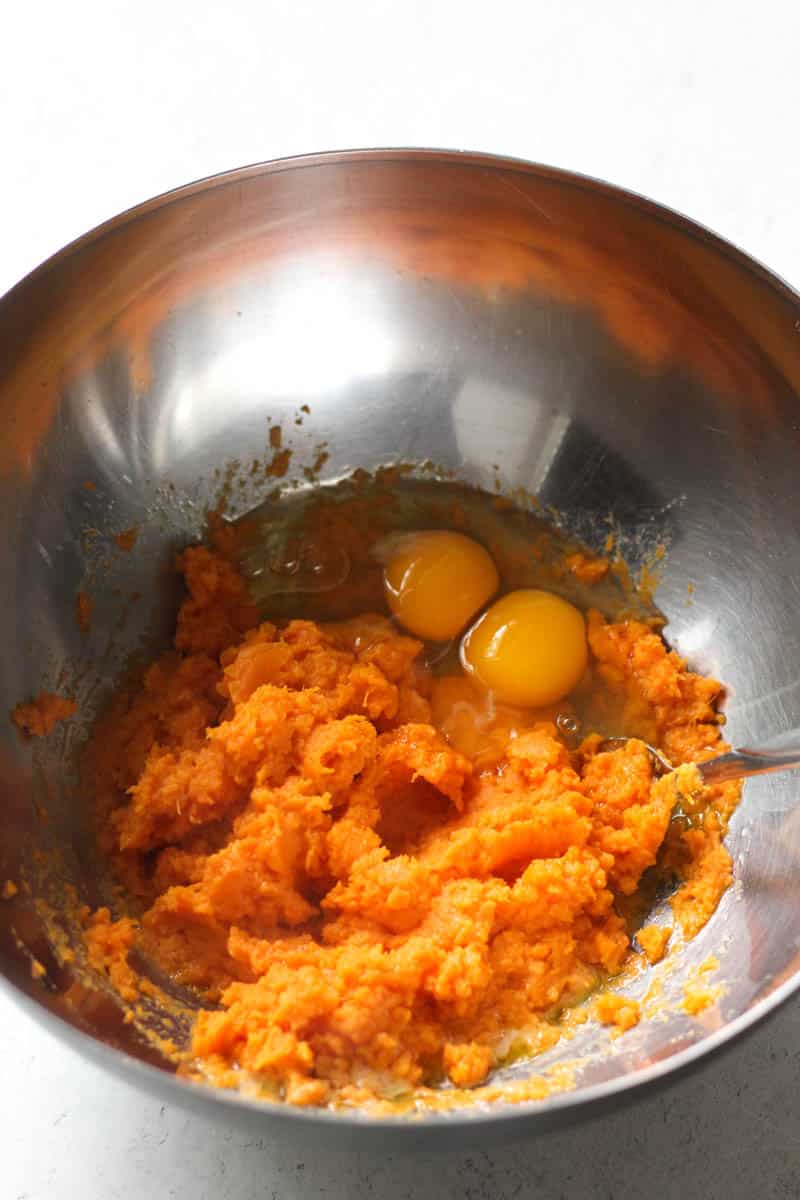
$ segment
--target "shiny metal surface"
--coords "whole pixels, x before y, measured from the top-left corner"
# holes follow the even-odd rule
[[[758,746],[739,747],[700,764],[699,769],[704,780],[709,783],[748,778],[800,767],[800,731],[793,729]]]
[[[800,434],[800,302],[785,286],[738,252],[682,218],[605,185],[522,163],[454,153],[375,151],[306,158],[253,167],[188,187],[127,213],[56,256],[0,301],[2,653],[1,710],[46,687],[76,692],[81,719],[38,746],[25,745],[6,721],[0,734],[0,773],[4,802],[0,879],[36,879],[42,852],[59,851],[62,873],[91,904],[100,896],[79,793],[65,765],[130,652],[152,649],[167,631],[170,594],[161,569],[167,552],[195,536],[219,484],[215,468],[263,452],[267,417],[291,426],[303,404],[311,411],[298,431],[290,473],[300,478],[324,440],[330,453],[322,478],[394,461],[431,459],[473,484],[527,489],[561,512],[570,529],[598,545],[611,527],[634,565],[662,544],[668,548],[658,597],[672,643],[698,667],[726,681],[730,740],[753,743],[800,724],[800,535],[795,504]],[[683,1068],[762,1017],[800,984],[800,825],[797,777],[784,773],[750,781],[729,833],[737,878],[708,927],[676,956],[664,979],[664,1019],[647,1021],[617,1040],[589,1025],[537,1063],[537,1072],[561,1060],[573,1061],[575,1088],[539,1103],[390,1123],[264,1106],[178,1082],[103,994],[83,994],[48,951],[44,909],[24,892],[0,905],[0,963],[5,978],[51,1028],[142,1086],[278,1133],[356,1144],[366,1141],[458,1142],[477,1121],[472,1137],[545,1128]],[[679,1010],[684,982],[713,951],[724,994],[699,1020]],[[83,636],[75,620],[75,594],[90,582],[95,605],[91,631]],[[109,537],[135,524],[141,532],[132,553],[118,553]],[[258,499],[256,485],[232,496],[233,516]],[[31,957],[43,964],[44,978],[32,978]],[[532,1073],[518,1063],[507,1077]]]

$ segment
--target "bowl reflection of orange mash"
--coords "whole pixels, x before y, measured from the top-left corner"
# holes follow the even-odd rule
[[[464,1088],[480,1084],[501,1058],[510,1035],[535,1036],[556,1013],[621,968],[632,944],[615,902],[634,892],[664,839],[676,795],[671,778],[653,782],[649,758],[640,743],[600,754],[596,736],[571,749],[559,736],[558,713],[615,713],[681,763],[718,748],[717,683],[690,673],[650,627],[632,621],[609,625],[596,611],[587,615],[588,667],[568,704],[538,710],[493,703],[476,681],[461,673],[435,679],[422,665],[422,644],[376,614],[325,627],[303,620],[259,624],[242,582],[225,558],[197,546],[179,558],[189,593],[179,613],[174,648],[150,666],[139,689],[120,696],[98,728],[88,759],[102,816],[101,843],[141,915],[110,919],[106,909],[93,916],[87,934],[93,961],[119,976],[133,944],[208,1002],[193,1024],[192,1054],[205,1073],[228,1087],[243,1079],[296,1105],[362,1104],[446,1080]],[[691,933],[708,918],[731,876],[721,837],[739,791],[729,785],[708,792],[704,823],[681,834],[674,857],[684,882],[673,903],[677,920]]]

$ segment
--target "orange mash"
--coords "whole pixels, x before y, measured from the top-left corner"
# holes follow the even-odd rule
[[[632,942],[617,903],[633,894],[664,840],[677,796],[672,776],[654,782],[648,755],[639,742],[601,753],[599,735],[570,747],[560,735],[559,711],[492,706],[463,672],[437,677],[422,666],[422,644],[377,614],[325,626],[302,620],[261,624],[238,574],[223,556],[195,546],[178,559],[189,593],[179,612],[174,648],[149,667],[139,688],[119,696],[91,742],[89,765],[99,801],[101,844],[138,907],[115,922],[101,909],[88,932],[93,963],[106,966],[129,992],[132,977],[119,966],[132,946],[204,998],[192,1032],[192,1055],[206,1074],[229,1087],[242,1078],[295,1105],[359,1104],[447,1079],[461,1088],[480,1084],[502,1057],[510,1032],[525,1037],[622,967]],[[631,621],[611,624],[594,611],[587,618],[589,666],[563,713],[583,714],[584,729],[603,729],[604,713],[623,714],[626,729],[660,746],[678,764],[719,749],[718,683],[691,673],[648,625]],[[675,900],[676,921],[692,932],[708,918],[730,879],[730,862],[721,842],[739,788],[728,785],[706,792],[704,819],[670,836],[670,854],[684,883]],[[610,1000],[599,1015],[625,1029],[639,1018],[635,1006]]]
[[[48,736],[57,724],[73,715],[77,707],[76,702],[70,698],[44,691],[30,701],[18,704],[11,713],[11,719],[24,738]]]

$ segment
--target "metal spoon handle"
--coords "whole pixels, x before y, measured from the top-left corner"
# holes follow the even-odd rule
[[[697,764],[698,770],[704,782],[711,784],[724,782],[777,771],[800,767],[800,730],[791,730],[766,741],[757,749],[742,747]],[[655,775],[662,775],[673,770],[673,766],[662,753],[647,743],[643,743],[649,752]],[[631,739],[616,736],[604,739],[600,746],[601,750],[615,749],[627,743]]]
[[[800,767],[800,734],[794,732],[774,741],[785,743],[779,747],[770,743],[759,749],[741,748],[725,753],[717,757],[698,764],[698,769],[705,783],[718,783],[793,768]],[[791,744],[787,743],[791,737]]]

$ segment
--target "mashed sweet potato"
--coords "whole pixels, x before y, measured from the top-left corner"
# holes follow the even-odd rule
[[[74,699],[43,691],[38,696],[28,702],[18,704],[11,713],[11,720],[17,727],[21,735],[26,738],[48,736],[57,724],[73,715],[77,706]]]
[[[225,558],[196,546],[178,560],[189,591],[178,618],[174,649],[151,665],[139,687],[119,696],[91,742],[88,766],[97,793],[101,844],[138,908],[113,922],[103,909],[89,925],[93,958],[130,991],[132,976],[118,965],[132,945],[206,1000],[193,1028],[192,1054],[210,1076],[226,1084],[243,1077],[293,1104],[360,1103],[446,1079],[463,1088],[480,1084],[497,1063],[510,1032],[523,1036],[620,969],[632,944],[617,901],[634,893],[665,839],[677,796],[672,776],[654,780],[648,754],[638,741],[604,753],[597,735],[570,749],[560,735],[555,712],[483,711],[463,676],[435,679],[420,664],[421,645],[376,614],[325,627],[305,620],[260,624],[242,582]],[[649,626],[634,621],[610,624],[594,611],[588,617],[590,672],[573,701],[591,729],[605,730],[610,713],[682,763],[719,748],[718,683],[690,673]],[[676,918],[690,933],[708,918],[731,875],[721,838],[739,791],[729,784],[704,795],[704,819],[672,837],[670,853],[685,884],[675,903]],[[627,1029],[639,1013],[611,1000],[599,1015]]]

